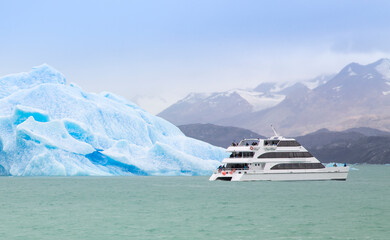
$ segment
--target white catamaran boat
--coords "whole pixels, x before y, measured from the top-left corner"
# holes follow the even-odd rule
[[[274,181],[322,180],[346,180],[349,171],[349,167],[345,165],[342,167],[335,166],[331,167],[326,167],[294,139],[279,136],[273,128],[275,136],[268,139],[244,139],[238,144],[232,144],[226,151],[231,153],[230,157],[223,160],[221,166],[215,170],[209,180],[212,181],[218,180],[233,181],[253,181],[257,180]]]

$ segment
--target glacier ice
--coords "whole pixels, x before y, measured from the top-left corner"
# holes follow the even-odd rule
[[[93,175],[200,175],[209,174],[212,169],[219,165],[221,160],[226,156],[224,149],[187,137],[176,127],[170,123],[145,111],[133,103],[115,94],[105,92],[97,94],[84,91],[74,83],[68,85],[64,76],[48,65],[42,65],[34,68],[30,72],[10,75],[0,78],[0,175],[29,176],[53,175],[58,176]]]
[[[327,167],[329,167],[330,168],[335,166],[336,165],[337,167],[341,167],[345,165],[347,163],[340,163],[333,162],[324,164],[326,168]],[[350,165],[351,164],[347,165],[350,167],[350,170],[360,170],[354,167],[356,164]]]

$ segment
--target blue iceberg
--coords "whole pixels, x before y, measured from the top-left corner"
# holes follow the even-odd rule
[[[170,123],[145,111],[136,105],[119,96],[109,93],[98,94],[85,92],[81,88],[74,84],[67,85],[65,77],[59,72],[47,65],[33,68],[30,72],[5,76],[0,79],[0,175],[29,176],[49,175],[62,176],[89,175],[200,175],[209,174],[211,170],[215,168],[226,155],[224,149],[187,137],[176,127]]]

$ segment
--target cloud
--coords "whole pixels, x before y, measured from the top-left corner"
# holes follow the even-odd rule
[[[390,27],[389,29],[375,30],[370,30],[358,32],[354,32],[346,33],[335,36],[331,48],[332,51],[343,53],[366,53],[371,54],[369,53],[384,52],[390,52]]]

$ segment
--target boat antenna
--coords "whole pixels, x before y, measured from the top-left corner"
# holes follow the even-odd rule
[[[278,137],[279,137],[279,136],[272,124],[271,123],[271,127],[273,131],[275,136]]]

